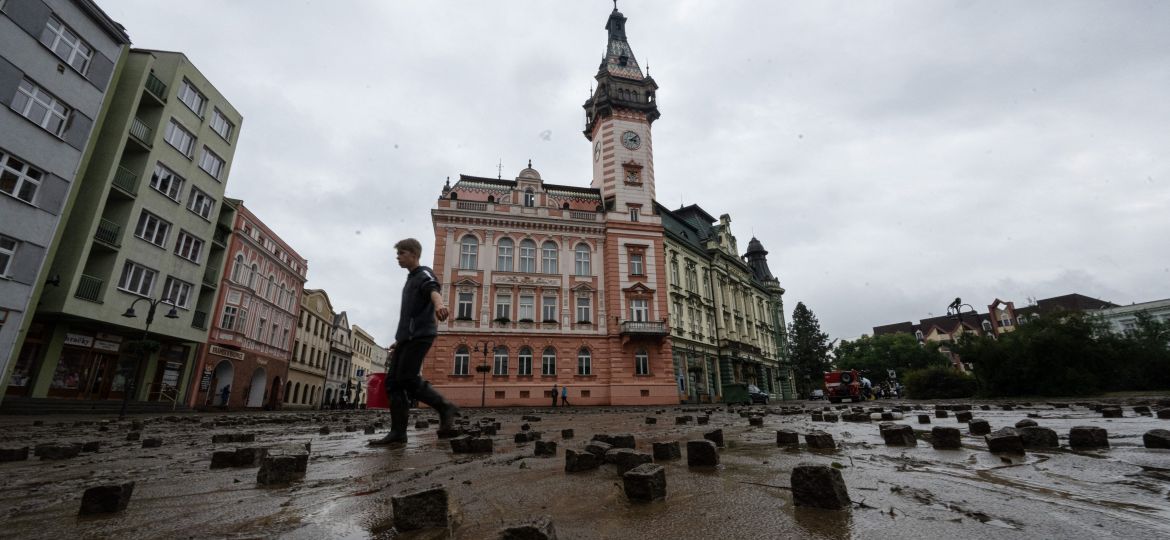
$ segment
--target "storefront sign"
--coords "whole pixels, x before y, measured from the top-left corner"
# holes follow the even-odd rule
[[[119,335],[103,333],[100,332],[95,335],[98,340],[111,341],[109,342],[122,343],[123,337]]]
[[[268,361],[268,359],[264,357],[260,356],[256,356],[256,361],[258,365],[267,365]]]
[[[211,345],[208,351],[212,354],[221,356],[241,361],[245,359],[244,353],[228,349],[215,345]]]
[[[207,391],[210,386],[213,372],[209,369],[205,369],[203,373],[202,377],[200,381],[200,391]]]
[[[92,337],[78,334],[67,333],[64,342],[67,345],[82,347],[92,347],[94,339]]]
[[[111,352],[118,352],[120,348],[120,343],[98,340],[93,343],[93,348],[100,350]]]

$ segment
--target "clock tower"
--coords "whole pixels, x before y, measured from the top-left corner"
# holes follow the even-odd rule
[[[607,50],[595,77],[597,84],[594,93],[583,105],[586,115],[585,136],[592,144],[593,173],[591,187],[601,192],[607,214],[614,217],[635,214],[642,208],[647,215],[651,212],[655,195],[651,124],[660,116],[656,102],[657,84],[648,74],[644,75],[627,40],[625,27],[627,19],[615,6],[605,26],[608,33]]]

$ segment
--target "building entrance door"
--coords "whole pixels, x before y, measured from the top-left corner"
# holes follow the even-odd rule
[[[105,354],[97,353],[92,353],[90,361],[84,373],[85,378],[78,397],[82,399],[93,400],[108,399],[113,379],[114,372],[116,365],[116,358]]]

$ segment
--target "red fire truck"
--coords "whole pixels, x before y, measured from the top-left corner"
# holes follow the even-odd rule
[[[847,399],[855,402],[859,402],[863,400],[861,390],[861,374],[856,370],[838,371],[824,372],[825,398],[832,403],[839,403]]]

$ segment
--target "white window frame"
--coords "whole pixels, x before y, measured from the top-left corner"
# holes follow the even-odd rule
[[[639,276],[644,274],[644,262],[642,254],[630,254],[629,259],[629,274],[633,276],[635,275]]]
[[[588,296],[577,296],[576,313],[576,323],[592,323],[591,313],[592,309],[592,299]]]
[[[466,346],[461,346],[455,352],[454,358],[453,375],[469,375],[470,351]]]
[[[478,248],[479,240],[473,235],[469,234],[462,237],[460,241],[460,269],[467,269],[472,270],[477,269],[478,255]]]
[[[500,376],[504,376],[508,375],[508,351],[506,347],[502,346],[499,346],[494,349],[493,356],[493,375]]]
[[[0,149],[0,186],[7,182],[12,182],[11,191],[1,186],[0,191],[30,204],[35,204],[35,198],[45,174],[23,159],[18,158]]]
[[[174,118],[171,118],[166,128],[164,140],[174,148],[189,159],[192,157],[197,140],[195,136]]]
[[[518,357],[517,376],[532,376],[532,368],[533,354],[530,347],[522,347],[518,352]]]
[[[577,374],[586,376],[591,375],[591,351],[585,347],[578,350],[577,358],[578,362]]]
[[[630,300],[630,320],[636,322],[647,322],[649,319],[649,311],[648,300],[639,298]]]
[[[514,242],[509,238],[502,238],[497,245],[497,260],[496,271],[502,271],[511,272],[513,268]]]
[[[535,193],[531,188],[525,189],[523,202],[525,207],[535,207]]]
[[[586,276],[591,275],[591,253],[588,245],[583,243],[576,246],[575,251],[575,275],[580,276]]]
[[[507,319],[511,320],[512,308],[512,292],[497,292],[495,306],[495,319]]]
[[[49,41],[46,46],[79,73],[85,75],[94,54],[94,49],[55,16],[50,16],[41,37],[42,43]]]
[[[164,303],[183,309],[188,309],[190,304],[191,297],[191,293],[193,289],[193,284],[176,278],[173,276],[168,276],[165,282],[162,297]]]
[[[647,351],[644,349],[638,349],[635,353],[635,375],[649,375],[649,359]]]
[[[542,321],[558,321],[557,304],[557,295],[547,295],[542,295],[541,307],[542,311]]]
[[[218,181],[222,181],[221,175],[226,165],[225,161],[206,146],[205,144],[202,149],[202,153],[199,162],[199,167],[211,176]]]
[[[519,258],[520,266],[518,272],[536,273],[536,255],[537,247],[534,241],[530,239],[521,240],[519,252]]]
[[[151,187],[168,198],[176,202],[181,202],[181,190],[186,180],[160,162],[157,162],[149,183]]]
[[[141,296],[150,297],[152,293],[153,286],[157,278],[158,272],[150,268],[126,259],[118,283],[117,288],[122,291]]]
[[[195,87],[188,79],[184,78],[181,84],[177,95],[178,99],[188,107],[193,112],[202,119],[203,112],[207,103],[207,97]]]
[[[542,353],[542,375],[548,376],[552,376],[556,375],[556,350],[551,347],[546,347]]]
[[[0,278],[4,278],[8,277],[8,271],[19,247],[19,243],[16,239],[6,236],[0,235]]]
[[[230,330],[235,330],[239,310],[237,307],[228,305],[224,307],[224,310],[220,322],[220,328]]]
[[[225,142],[229,142],[235,126],[218,108],[213,108],[213,113],[212,118],[209,124],[212,130],[224,139]]]
[[[204,219],[209,221],[213,210],[217,201],[208,194],[192,184],[189,194],[187,206],[188,210]]]
[[[177,239],[175,249],[175,254],[194,263],[199,264],[201,260],[202,251],[204,243],[201,239],[190,233],[184,230],[180,229],[180,233]]]
[[[469,320],[473,319],[474,292],[457,292],[457,318],[462,319]]]
[[[558,273],[558,247],[556,243],[552,241],[545,241],[541,247],[541,265],[542,273],[550,274],[554,274]]]
[[[635,207],[631,207],[629,210],[631,222],[639,222],[640,208]]]
[[[142,210],[134,232],[135,236],[154,245],[165,248],[169,235],[172,224],[158,216],[146,210]]]
[[[18,113],[57,137],[61,137],[68,125],[72,110],[52,95],[28,79],[22,79],[10,107]]]
[[[529,294],[521,293],[518,302],[518,320],[524,320],[535,321],[535,294]]]

